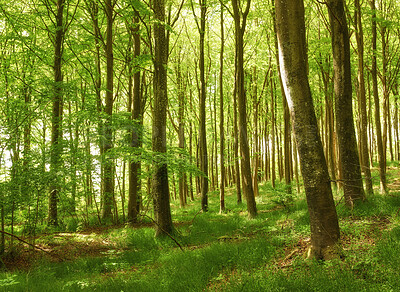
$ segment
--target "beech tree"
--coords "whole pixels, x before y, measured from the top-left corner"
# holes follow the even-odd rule
[[[153,61],[154,67],[153,90],[154,94],[153,109],[152,136],[152,149],[155,155],[152,182],[152,188],[153,204],[156,227],[156,236],[161,236],[172,232],[173,227],[171,215],[167,164],[163,156],[166,152],[167,141],[166,136],[166,113],[168,104],[167,87],[167,72],[168,48],[165,25],[165,0],[155,0],[153,3],[153,8],[156,20],[153,30],[154,36],[154,57]]]
[[[247,128],[246,93],[244,83],[244,44],[243,39],[246,26],[247,17],[250,9],[251,0],[247,0],[243,12],[241,2],[240,0],[232,0],[233,14],[235,26],[235,42],[236,46],[235,57],[235,82],[236,96],[238,101],[239,131],[239,135],[241,159],[241,168],[243,180],[242,182],[243,186],[244,195],[246,199],[249,217],[253,218],[257,215],[257,211],[254,193],[252,177],[250,165],[250,159],[249,142]]]
[[[370,166],[369,148],[368,141],[368,122],[367,109],[364,68],[365,64],[364,57],[364,37],[362,21],[362,7],[359,0],[355,0],[355,14],[354,19],[356,36],[358,59],[358,71],[357,75],[358,83],[358,88],[357,92],[360,114],[360,145],[361,143],[360,152],[360,163],[362,167],[362,170],[365,176],[366,187],[366,191],[369,195],[373,193],[373,189]]]
[[[111,0],[106,0],[104,7],[107,20],[107,25],[105,49],[106,60],[106,98],[104,111],[106,115],[106,119],[104,125],[104,135],[103,139],[104,155],[103,159],[104,161],[103,186],[103,213],[102,215],[104,219],[108,219],[112,217],[112,211],[114,192],[114,163],[110,153],[113,147],[113,141],[112,120],[114,97],[114,75],[113,36],[114,10],[115,1]]]
[[[311,245],[308,255],[320,259],[328,259],[335,255],[335,250],[340,235],[337,215],[333,198],[328,170],[320,137],[307,75],[307,56],[305,32],[304,5],[303,0],[294,0],[289,2],[285,0],[275,0],[278,45],[281,76],[291,115],[300,159],[300,164],[310,217],[311,239]]]
[[[54,72],[54,96],[52,112],[52,129],[51,142],[52,146],[51,151],[51,163],[52,183],[50,187],[48,224],[53,225],[58,225],[57,203],[60,190],[58,172],[61,167],[60,163],[62,147],[62,119],[63,105],[62,107],[63,99],[63,76],[62,69],[63,47],[63,42],[65,31],[64,14],[65,0],[58,0],[57,3],[55,26],[54,55],[54,64],[53,68]],[[48,9],[52,9],[50,6]]]
[[[327,3],[330,22],[332,47],[333,53],[334,82],[336,117],[336,129],[338,140],[340,163],[343,185],[344,194],[347,206],[353,207],[356,200],[365,200],[365,196],[362,179],[355,133],[352,105],[352,91],[350,55],[350,44],[346,17],[343,0],[328,0]]]
[[[131,146],[136,150],[138,150],[142,143],[143,109],[142,103],[141,84],[140,80],[141,76],[141,72],[137,65],[136,65],[130,75],[130,77],[133,73],[133,84],[129,84],[129,89],[132,93],[132,101],[129,109],[132,113],[132,119],[134,124],[132,132],[130,133],[131,137]],[[128,220],[133,223],[137,222],[137,217],[139,210],[139,203],[140,175],[141,165],[139,161],[135,160],[130,162],[129,167],[129,191],[128,214]],[[138,63],[138,59],[141,53],[141,43],[139,29],[139,14],[136,10],[133,20],[133,24],[131,30],[133,37],[134,49],[133,56],[135,59],[135,63]],[[132,85],[133,87],[133,93],[132,90]]]

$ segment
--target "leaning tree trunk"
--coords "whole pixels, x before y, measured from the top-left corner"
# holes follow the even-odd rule
[[[365,196],[362,179],[354,125],[352,103],[352,94],[350,54],[350,47],[348,30],[343,0],[327,0],[329,14],[332,40],[332,45],[334,62],[334,87],[336,102],[335,106],[336,110],[336,130],[338,139],[339,153],[341,163],[340,165],[343,182],[343,187],[345,199],[348,206],[353,207],[356,200],[365,200]]]
[[[154,72],[153,87],[154,95],[152,131],[152,149],[156,156],[154,160],[154,168],[152,180],[152,190],[154,213],[156,225],[156,236],[161,236],[172,232],[173,228],[171,215],[167,165],[163,156],[166,152],[166,147],[167,143],[166,136],[166,112],[168,104],[167,87],[167,72],[166,70],[168,54],[166,33],[164,24],[165,20],[165,0],[154,0],[153,5],[155,16],[157,20],[154,24],[154,39],[155,43],[154,48]]]
[[[50,166],[52,177],[52,182],[50,188],[48,218],[48,223],[57,227],[58,223],[57,204],[60,187],[57,181],[58,181],[57,173],[60,169],[61,152],[62,143],[60,143],[62,138],[61,130],[62,118],[62,108],[63,90],[62,85],[63,81],[62,66],[62,56],[63,48],[62,48],[65,30],[63,22],[63,13],[65,4],[65,0],[58,0],[57,3],[56,26],[56,32],[54,46],[55,51],[54,56],[54,96],[52,114],[52,125],[51,146]]]
[[[336,245],[339,239],[339,225],[331,189],[330,179],[317,124],[312,98],[307,76],[307,56],[305,34],[304,5],[302,0],[295,0],[288,2],[284,0],[276,0],[276,18],[281,74],[293,124],[300,160],[301,170],[303,177],[310,217],[311,237],[311,246],[308,255],[321,259],[327,259],[334,255]]]

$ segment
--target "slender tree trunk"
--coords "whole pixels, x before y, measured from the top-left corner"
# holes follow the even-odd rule
[[[352,103],[352,92],[350,58],[350,47],[348,30],[343,0],[327,0],[332,38],[332,45],[334,61],[334,83],[336,102],[336,131],[338,139],[341,173],[342,171],[343,187],[346,204],[352,208],[357,200],[365,200],[365,195],[363,187],[361,172],[354,126]]]
[[[385,159],[383,143],[381,127],[380,107],[378,90],[377,73],[377,34],[376,13],[375,0],[371,0],[370,4],[372,12],[372,63],[371,74],[373,87],[374,105],[375,110],[374,112],[375,120],[376,136],[376,140],[378,151],[378,156],[380,176],[380,188],[382,193],[387,193],[386,172],[386,163]]]
[[[303,177],[310,217],[311,239],[311,245],[308,255],[320,259],[328,259],[336,255],[335,249],[339,239],[339,226],[329,178],[328,170],[323,151],[322,143],[320,138],[309,85],[307,75],[307,55],[305,34],[304,5],[302,0],[294,0],[290,2],[283,0],[275,0],[276,15],[281,75],[291,115],[300,158],[300,164]]]
[[[216,91],[215,89],[213,102],[214,114],[213,121],[214,119],[214,155],[215,175],[215,189],[218,189],[219,181],[218,161],[218,139],[217,120],[217,90]],[[215,84],[216,88],[218,88],[218,80],[216,74],[215,77]]]
[[[114,192],[114,165],[113,158],[109,156],[113,146],[112,122],[113,102],[113,86],[114,75],[113,71],[114,67],[113,46],[113,23],[114,17],[113,9],[114,5],[112,0],[105,0],[105,12],[107,19],[107,25],[106,40],[105,53],[107,62],[106,69],[107,76],[106,81],[106,91],[105,110],[106,118],[104,126],[104,158],[103,193],[103,210],[102,215],[103,219],[112,219],[112,211]]]
[[[236,183],[237,202],[238,204],[242,203],[241,182],[240,172],[239,153],[239,132],[238,128],[237,107],[238,109],[237,100],[237,92],[236,88],[237,86],[237,82],[235,79],[234,83],[233,102],[233,129],[234,141],[233,148],[234,170],[234,180]],[[235,67],[235,73],[237,70],[236,65]]]
[[[181,57],[179,51],[178,56],[177,73],[178,103],[178,130],[179,148],[183,151],[185,148],[185,103],[184,96],[185,98],[184,86],[184,82],[182,77],[181,66]],[[179,170],[179,199],[181,208],[185,206],[186,193],[185,191],[187,188],[187,183],[186,174],[184,170]],[[183,159],[182,155],[180,159]]]
[[[250,218],[253,218],[257,216],[257,211],[252,182],[252,177],[250,163],[250,159],[249,144],[247,132],[246,94],[244,84],[244,35],[246,24],[247,15],[248,15],[250,7],[250,0],[246,0],[246,7],[244,13],[241,9],[240,0],[232,0],[235,26],[236,61],[237,68],[236,71],[236,84],[239,112],[239,134],[241,154],[241,169],[243,181],[243,189],[247,204],[248,213]]]
[[[220,121],[219,127],[220,135],[220,150],[219,148],[220,156],[220,166],[221,170],[220,189],[220,213],[223,213],[225,210],[225,167],[224,144],[224,89],[223,84],[224,62],[224,47],[225,43],[224,34],[224,22],[223,5],[221,4],[220,22],[221,36],[220,59],[220,66],[219,83],[220,87],[219,88],[220,102],[219,107],[220,105],[220,113],[219,111]]]
[[[3,255],[5,250],[5,233],[4,235],[5,227],[5,218],[4,205],[2,202],[1,207],[1,228],[2,234],[1,232],[0,249],[0,255]]]
[[[276,134],[275,129],[276,122],[275,113],[275,84],[273,78],[273,71],[271,71],[271,180],[272,188],[275,188],[276,172],[276,167],[275,152],[276,146],[275,148],[275,143],[276,137],[275,139]]]
[[[361,118],[360,125],[360,136],[361,152],[362,169],[365,176],[366,190],[367,194],[373,194],[373,189],[370,166],[369,161],[368,138],[368,122],[367,118],[366,95],[365,85],[364,70],[364,40],[362,22],[361,6],[359,0],[355,0],[355,27],[357,44],[358,56],[358,91],[360,114]]]
[[[189,128],[189,151],[190,161],[188,161],[192,164],[193,161],[192,160],[193,150],[192,152],[193,146],[192,147],[193,143],[192,141],[193,139],[193,130],[192,123],[190,123]],[[194,201],[194,189],[193,180],[193,176],[194,175],[190,174],[189,181],[189,193],[191,201]]]
[[[200,169],[203,173],[204,176],[201,177],[201,207],[204,212],[208,211],[208,191],[209,187],[208,182],[208,158],[207,149],[206,116],[206,91],[205,68],[205,57],[204,48],[206,21],[207,5],[205,0],[201,0],[200,3],[201,14],[200,19],[200,25],[199,29],[200,37],[200,58],[199,62],[200,78],[200,87],[199,110],[200,126],[199,130],[200,150]]]
[[[65,2],[65,0],[57,0],[57,11],[55,25],[56,23],[56,32],[54,46],[54,64],[53,68],[54,72],[54,94],[52,114],[52,126],[50,167],[52,175],[52,182],[50,187],[48,221],[48,225],[58,226],[58,214],[57,205],[60,188],[58,181],[60,178],[56,176],[60,169],[62,146],[61,142],[62,138],[61,130],[62,124],[62,114],[63,92],[62,56],[63,50],[63,42],[65,29],[63,21],[63,17]]]
[[[88,10],[91,16],[93,28],[94,41],[95,45],[95,54],[94,58],[95,62],[94,82],[94,86],[96,95],[96,103],[97,111],[100,118],[104,109],[101,93],[102,87],[101,55],[101,44],[104,43],[103,40],[102,35],[100,31],[98,19],[99,19],[99,13],[98,2],[90,0],[88,6]],[[98,120],[98,139],[100,159],[100,175],[101,179],[100,190],[100,194],[103,195],[104,185],[103,179],[104,175],[104,141],[103,137],[104,131],[104,124],[103,120],[99,118]],[[91,197],[93,194],[93,200],[96,205],[96,211],[98,211],[96,200],[93,193],[91,193]],[[98,217],[99,222],[102,220]],[[90,148],[90,141],[89,146]]]
[[[134,127],[131,133],[131,145],[137,152],[142,145],[143,106],[142,105],[141,80],[141,71],[136,67],[133,74],[133,89],[132,108],[131,108]],[[129,166],[129,190],[128,213],[128,221],[132,223],[137,222],[137,217],[140,210],[140,194],[141,182],[140,178],[141,168],[141,162],[136,160],[137,161],[130,161]],[[139,58],[141,51],[141,43],[139,29],[139,17],[138,12],[135,12],[133,28],[132,28],[134,47],[134,59]]]
[[[153,5],[154,14],[157,21],[154,24],[154,39],[155,43],[154,48],[154,68],[153,89],[154,93],[153,110],[152,137],[152,149],[156,154],[153,165],[154,169],[152,180],[152,190],[154,213],[156,225],[156,236],[161,236],[172,232],[173,228],[171,215],[167,165],[163,157],[157,157],[165,154],[167,142],[166,137],[166,111],[168,106],[167,85],[167,73],[166,69],[168,57],[167,42],[165,24],[165,0],[154,0]]]
[[[386,26],[381,26],[380,31],[381,36],[382,56],[382,71],[381,78],[383,95],[382,112],[382,117],[383,125],[382,134],[383,156],[383,160],[385,164],[385,170],[387,166],[387,153],[388,135],[389,129],[388,125],[389,103],[389,88],[387,74],[388,76],[388,62],[387,49],[386,30]]]
[[[253,156],[253,161],[254,161],[253,165],[254,173],[253,171],[252,183],[255,197],[259,196],[258,179],[258,174],[260,165],[259,152],[260,152],[259,148],[259,144],[258,142],[259,138],[258,131],[259,131],[258,127],[259,109],[257,81],[257,70],[255,65],[253,68],[253,80],[252,84],[253,90],[253,123],[254,127],[253,134],[253,147],[254,151]]]

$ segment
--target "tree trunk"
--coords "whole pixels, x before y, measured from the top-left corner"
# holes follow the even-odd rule
[[[0,256],[4,254],[5,248],[5,233],[4,235],[5,227],[5,218],[4,205],[2,202],[1,207],[1,215],[0,213],[1,221],[1,231],[2,231],[1,235],[0,244]]]
[[[105,0],[105,12],[107,19],[107,25],[106,40],[105,53],[107,62],[106,69],[106,91],[105,110],[106,118],[104,126],[104,157],[103,192],[103,208],[102,217],[107,220],[112,218],[112,211],[114,192],[114,165],[113,158],[109,156],[113,146],[112,122],[113,102],[113,78],[114,80],[113,65],[114,61],[113,54],[113,22],[114,18],[113,13],[113,4],[112,0]]]
[[[357,200],[365,200],[365,195],[363,186],[354,125],[352,103],[352,92],[350,58],[350,45],[346,18],[343,0],[327,0],[330,22],[334,63],[334,88],[336,100],[336,131],[338,139],[341,172],[342,172],[343,187],[346,204],[352,208]]]
[[[362,163],[361,165],[365,176],[366,190],[366,194],[373,194],[373,189],[370,166],[369,161],[368,138],[368,122],[367,118],[366,95],[365,85],[364,70],[364,40],[362,22],[361,6],[359,0],[355,0],[355,27],[357,44],[358,56],[358,90],[357,94],[358,96],[360,112],[360,129],[361,159]]]
[[[233,131],[234,139],[233,148],[234,170],[233,175],[236,186],[237,202],[238,204],[242,203],[241,182],[240,172],[239,153],[239,132],[238,128],[237,107],[238,109],[237,100],[237,92],[236,88],[237,86],[237,82],[235,79],[234,83],[233,102]],[[235,67],[235,73],[237,70],[236,65]],[[236,72],[235,75],[236,77]]]
[[[253,75],[252,86],[253,91],[252,95],[253,99],[253,123],[254,127],[253,134],[253,166],[254,172],[252,178],[252,184],[255,198],[259,195],[258,180],[258,174],[260,165],[259,152],[260,153],[258,139],[259,141],[258,129],[259,107],[257,81],[257,70],[255,65],[253,68]]]
[[[185,103],[184,96],[185,98],[184,86],[184,82],[182,77],[181,66],[181,57],[179,52],[178,54],[177,75],[178,101],[178,130],[179,148],[183,151],[185,148]],[[181,208],[185,206],[186,193],[185,191],[187,188],[187,182],[186,175],[185,171],[181,169],[179,172],[179,199]],[[180,159],[183,159],[182,154]]]
[[[132,108],[128,109],[132,111],[133,128],[131,134],[131,146],[134,150],[138,150],[142,145],[143,106],[142,105],[141,82],[141,76],[139,68],[135,67],[133,75],[133,85]],[[128,221],[132,223],[136,223],[138,214],[140,210],[140,193],[141,183],[140,179],[141,165],[140,161],[130,161],[129,166],[129,190],[128,213]],[[132,29],[134,48],[134,58],[138,58],[141,53],[139,26],[139,17],[138,12],[135,11],[134,22]]]
[[[250,218],[254,218],[257,214],[257,211],[252,182],[252,177],[250,163],[250,155],[248,142],[247,127],[246,98],[246,94],[244,84],[244,34],[247,16],[250,8],[250,0],[247,0],[245,11],[241,11],[239,3],[240,0],[232,0],[233,12],[234,12],[235,32],[236,56],[236,86],[239,112],[239,135],[241,154],[241,169],[243,180],[243,189],[247,204],[248,213]]]
[[[219,81],[220,89],[219,87],[220,102],[219,107],[220,105],[220,113],[219,111],[220,119],[220,123],[219,127],[220,133],[220,148],[219,150],[220,154],[220,164],[221,172],[220,170],[221,175],[220,184],[220,213],[223,213],[225,210],[225,167],[224,144],[224,92],[223,88],[224,58],[224,47],[225,43],[224,36],[224,24],[223,5],[221,4],[220,22],[221,32],[221,36],[220,59],[220,68]]]
[[[273,71],[271,71],[271,123],[271,180],[272,188],[275,188],[276,173],[276,169],[275,150],[276,149],[275,144],[276,137],[275,128],[276,121],[275,116],[275,83],[273,79]]]
[[[304,16],[304,5],[302,0],[294,0],[290,2],[283,0],[275,0],[276,16],[281,75],[290,110],[300,158],[300,164],[303,177],[310,217],[311,239],[311,246],[308,254],[319,259],[328,259],[335,255],[335,248],[339,238],[339,226],[331,189],[328,170],[323,151],[322,143],[320,138],[309,85],[307,75],[307,58]]]
[[[162,156],[166,154],[166,146],[167,142],[166,137],[166,112],[168,104],[167,87],[167,73],[166,69],[168,56],[166,34],[164,22],[165,22],[165,0],[154,0],[153,7],[156,20],[154,24],[154,39],[155,43],[154,48],[154,72],[153,87],[154,95],[152,133],[152,149],[156,156],[153,163],[154,169],[152,180],[152,190],[154,213],[156,225],[156,236],[162,236],[172,232],[173,228],[171,215],[168,178],[168,171],[166,163]]]
[[[62,64],[63,42],[65,30],[63,19],[65,0],[57,0],[57,11],[55,25],[56,23],[56,32],[54,46],[55,51],[54,52],[54,96],[52,114],[51,156],[50,159],[50,169],[52,176],[52,182],[50,187],[48,221],[48,225],[58,226],[58,212],[57,207],[58,197],[60,189],[58,173],[60,169],[62,146],[61,142],[62,138],[61,130],[62,124],[63,83]]]
[[[380,176],[380,188],[382,193],[387,193],[386,174],[386,163],[385,159],[383,143],[381,127],[380,107],[378,90],[377,73],[377,36],[376,13],[375,0],[371,0],[370,4],[372,12],[372,54],[372,63],[371,74],[373,87],[374,105],[375,110],[374,113],[375,117],[376,139],[378,151],[378,155]]]
[[[199,132],[200,148],[200,169],[203,173],[200,186],[201,192],[201,207],[204,212],[208,211],[208,191],[209,187],[208,182],[208,164],[206,128],[206,91],[205,68],[205,55],[204,51],[205,31],[206,18],[207,6],[204,0],[200,0],[200,7],[201,11],[199,32],[200,36],[200,58],[199,62],[200,78],[200,83],[199,113],[200,122]]]

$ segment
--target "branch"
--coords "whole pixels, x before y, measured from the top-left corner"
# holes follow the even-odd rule
[[[153,218],[145,214],[144,214],[141,216],[148,218],[155,224],[159,227],[160,227],[162,231],[176,243],[181,250],[181,251],[185,251],[184,250],[182,246],[171,234],[167,232],[161,227],[160,226]]]
[[[0,230],[0,233],[13,237],[19,241],[24,243],[32,247],[42,251],[52,256],[54,256],[54,255],[40,247],[32,244],[24,240],[13,234]]]

